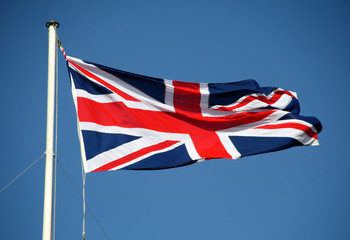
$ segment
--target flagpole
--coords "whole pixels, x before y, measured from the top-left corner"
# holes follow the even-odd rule
[[[55,98],[55,85],[56,45],[57,31],[55,30],[59,27],[59,23],[53,20],[50,21],[45,24],[48,29],[49,44],[48,45],[48,73],[47,106],[47,121],[46,144],[46,150],[45,177],[44,198],[43,221],[43,225],[42,240],[51,240],[52,236],[52,204],[53,182],[53,159],[54,155],[53,151],[54,139],[54,132]]]

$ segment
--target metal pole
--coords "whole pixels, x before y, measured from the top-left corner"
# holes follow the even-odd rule
[[[44,199],[43,221],[43,225],[42,240],[51,240],[52,236],[52,209],[53,175],[53,159],[54,155],[53,151],[54,139],[54,132],[55,98],[55,80],[56,42],[57,34],[56,30],[59,26],[59,23],[53,20],[46,23],[46,27],[48,28],[49,41],[48,48],[48,75],[47,110],[47,122],[46,145],[46,153],[45,176]]]

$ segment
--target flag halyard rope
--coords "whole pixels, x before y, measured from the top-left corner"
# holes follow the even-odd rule
[[[67,61],[67,56],[61,42],[58,38],[57,41],[58,45],[64,56],[66,61]]]
[[[65,169],[63,167],[59,160],[57,162],[60,167],[67,178],[72,185],[76,192],[83,201],[83,197],[82,195],[79,191],[77,187],[69,176]],[[109,237],[99,221],[95,215],[92,210],[86,202],[86,207],[87,209],[91,214],[96,222],[99,226],[102,231],[106,237],[106,238],[110,240],[110,237]]]
[[[82,197],[83,199],[83,228],[82,232],[83,240],[87,239],[86,238],[85,234],[86,232],[86,208],[85,191],[86,174],[84,171],[83,166],[84,165],[80,165],[82,166],[82,175],[83,191]]]

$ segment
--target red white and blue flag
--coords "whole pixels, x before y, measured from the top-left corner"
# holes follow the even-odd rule
[[[296,93],[273,87],[261,87],[253,80],[225,83],[199,83],[175,81],[139,75],[66,56],[73,94],[78,117],[78,124],[82,156],[85,172],[105,171],[123,169],[161,169],[182,166],[205,160],[218,158],[235,159],[245,156],[280,150],[294,146],[305,145],[318,145],[317,133],[323,128],[317,118],[299,116],[299,105]]]

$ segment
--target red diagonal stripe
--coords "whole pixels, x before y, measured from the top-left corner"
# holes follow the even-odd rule
[[[177,141],[172,141],[169,140],[162,142],[139,150],[125,156],[116,160],[110,162],[92,171],[93,172],[103,171],[107,171],[126,163],[136,159],[137,158],[149,153],[160,150],[170,147],[175,144],[179,142]]]
[[[270,105],[271,105],[277,102],[282,96],[282,95],[286,94],[292,97],[292,98],[296,98],[288,91],[287,91],[277,90],[270,99],[264,96],[248,96],[245,98],[239,103],[233,106],[229,107],[227,107],[223,106],[218,108],[218,110],[231,111],[242,107],[250,103],[255,100],[258,100]]]
[[[271,104],[273,104],[278,101],[281,97],[281,96],[285,94],[291,96],[293,98],[295,98],[295,96],[291,93],[289,91],[281,90],[277,90],[271,98],[267,100],[268,102],[266,103]]]
[[[292,128],[300,130],[305,132],[309,137],[313,138],[318,139],[317,133],[313,131],[310,127],[303,124],[297,123],[282,123],[278,124],[275,124],[267,125],[256,127],[256,129],[271,129],[288,128]]]
[[[232,158],[232,157],[227,151],[223,145],[217,134],[214,132],[207,132],[203,134],[196,134],[190,135],[191,138],[197,152],[202,158]]]
[[[227,107],[223,106],[218,108],[218,110],[229,111],[236,110],[234,109],[240,108],[250,103],[255,100],[258,100],[267,103],[267,98],[263,96],[257,96],[259,97],[252,96],[248,96],[239,103],[233,106],[229,107]]]
[[[114,87],[114,86],[106,82],[94,74],[82,67],[78,65],[70,60],[67,61],[74,66],[76,68],[82,73],[87,76],[93,79],[120,96],[127,100],[131,101],[135,101],[140,102],[137,99]]]

